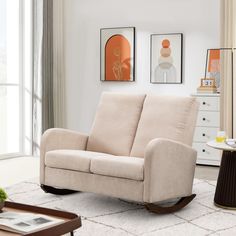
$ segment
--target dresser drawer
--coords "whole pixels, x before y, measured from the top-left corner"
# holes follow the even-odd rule
[[[198,158],[210,160],[220,160],[221,156],[221,151],[219,150],[217,150],[206,145],[206,143],[196,143],[194,142],[192,146],[193,146],[193,147],[198,153]]]
[[[194,139],[193,137],[194,142],[201,142],[205,143],[211,140],[215,139],[216,135],[217,137],[217,133],[219,130],[219,128],[203,127],[196,127],[195,130],[194,135]]]
[[[197,121],[197,126],[201,126],[214,127],[219,127],[220,121],[220,114],[219,112],[205,111],[199,111]]]
[[[220,109],[220,97],[197,97],[197,101],[201,104],[199,104],[199,108],[200,112],[201,110],[205,111],[203,110],[212,111],[219,111]]]

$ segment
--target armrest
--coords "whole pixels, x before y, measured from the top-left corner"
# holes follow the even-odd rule
[[[45,131],[43,135],[42,134],[40,149],[40,182],[44,184],[44,178],[45,160],[45,156],[46,152],[53,150],[60,149],[72,149],[85,150],[87,144],[88,136],[77,132],[65,129],[56,128],[52,128]]]
[[[145,152],[144,167],[144,202],[150,203],[155,202],[161,201],[173,198],[182,197],[186,196],[191,195],[196,162],[197,152],[191,147],[181,143],[168,139],[158,138],[153,140],[148,144]]]

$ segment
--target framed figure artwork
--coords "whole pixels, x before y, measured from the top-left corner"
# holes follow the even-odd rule
[[[135,27],[121,27],[119,28],[104,28],[100,30],[100,81],[126,81],[131,82],[135,81]]]
[[[151,53],[150,51],[151,56],[150,81],[151,83],[168,84],[178,84],[182,83],[182,57],[183,51],[183,33],[172,33],[170,34],[152,34],[151,37]]]

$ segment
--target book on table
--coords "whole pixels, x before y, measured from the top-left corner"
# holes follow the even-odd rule
[[[231,147],[234,148],[236,148],[236,139],[226,139],[225,143]]]
[[[12,212],[6,212],[0,213],[0,229],[13,232],[16,233],[28,233],[46,228],[50,226],[62,223],[64,220],[56,218],[41,214],[25,213],[14,212],[10,211]]]

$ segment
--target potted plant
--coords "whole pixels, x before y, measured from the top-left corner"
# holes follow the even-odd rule
[[[5,201],[7,199],[7,195],[5,191],[3,190],[5,189],[0,188],[0,212],[3,207],[4,207]]]

